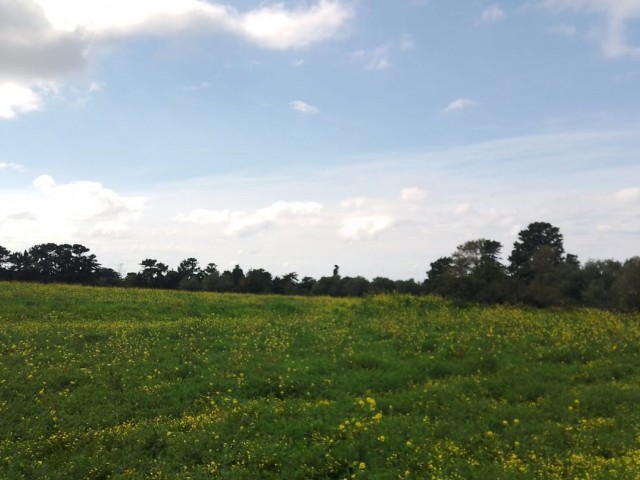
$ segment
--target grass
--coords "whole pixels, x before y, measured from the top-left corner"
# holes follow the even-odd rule
[[[188,479],[333,478],[390,479],[407,478],[462,479],[637,479],[640,472],[640,317],[592,310],[549,311],[499,307],[457,307],[433,297],[382,296],[365,299],[306,298],[215,294],[0,283],[0,477],[8,479]]]

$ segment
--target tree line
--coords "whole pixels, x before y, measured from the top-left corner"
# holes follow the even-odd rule
[[[237,264],[233,269],[220,271],[214,262],[202,267],[196,258],[186,258],[174,269],[155,259],[148,258],[141,261],[139,271],[122,276],[112,269],[103,267],[87,247],[77,244],[38,244],[23,252],[11,252],[0,245],[0,280],[72,283],[88,285],[116,286],[244,293],[263,293],[293,295],[361,296],[380,293],[435,294],[461,302],[526,304],[541,307],[559,306],[563,307],[584,306],[607,309],[640,310],[640,257],[634,257],[624,262],[613,260],[590,260],[582,265],[577,256],[564,251],[563,237],[558,228],[546,222],[534,222],[520,232],[506,264],[500,261],[502,244],[496,240],[478,239],[460,244],[451,255],[439,258],[431,263],[423,282],[375,277],[372,281],[360,276],[340,276],[339,266],[334,266],[332,274],[316,279],[308,276],[301,278],[294,271],[278,277],[259,267],[245,271]]]

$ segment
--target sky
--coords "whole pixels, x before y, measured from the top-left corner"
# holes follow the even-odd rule
[[[308,0],[304,1],[125,0],[0,0],[0,245],[17,252],[39,243],[82,243],[106,266],[124,273],[139,271],[141,260],[152,257],[173,267],[189,256],[226,270],[239,263],[243,268],[264,268],[277,276],[295,271],[301,276],[330,276],[336,263],[342,275],[424,280],[429,264],[469,240],[485,238],[501,241],[506,261],[519,232],[534,221],[550,222],[564,234],[565,249],[582,259],[627,259],[640,253],[640,0],[516,0],[497,2],[478,0]]]

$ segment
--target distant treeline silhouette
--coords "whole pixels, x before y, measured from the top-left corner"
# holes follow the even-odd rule
[[[296,272],[275,276],[261,268],[244,271],[238,264],[231,270],[220,271],[214,262],[202,267],[196,258],[186,258],[174,270],[155,259],[143,259],[138,272],[127,274],[124,278],[113,269],[103,267],[86,246],[48,243],[36,245],[23,252],[11,252],[0,245],[0,279],[16,281],[54,282],[101,286],[117,286],[223,292],[298,295],[361,296],[380,293],[435,294],[463,303],[500,303],[525,304],[540,307],[575,307],[579,306],[623,310],[640,310],[640,257],[634,257],[624,262],[613,260],[590,260],[582,265],[575,255],[565,253],[562,235],[557,227],[545,222],[534,222],[520,232],[506,264],[499,260],[502,247],[501,242],[485,239],[472,240],[459,245],[450,256],[442,257],[431,263],[423,282],[376,277],[372,281],[360,276],[342,277],[336,264],[331,275],[316,279],[307,276],[300,279]]]

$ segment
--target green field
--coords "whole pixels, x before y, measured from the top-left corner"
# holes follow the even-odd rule
[[[0,479],[162,479],[356,478],[367,479],[640,479],[640,317],[592,310],[558,311],[494,307],[457,307],[434,297],[385,296],[352,299],[235,295],[0,283]]]

